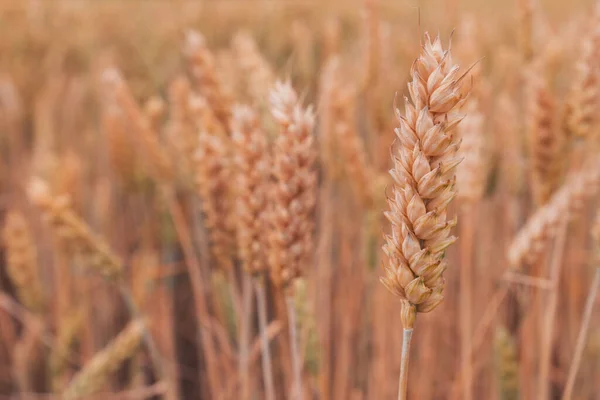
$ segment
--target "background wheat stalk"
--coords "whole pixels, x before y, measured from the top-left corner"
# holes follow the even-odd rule
[[[277,286],[285,292],[288,313],[294,375],[294,398],[298,400],[303,399],[302,378],[302,367],[298,350],[295,308],[293,298],[293,284],[295,279],[302,276],[306,268],[310,265],[313,244],[312,239],[314,225],[312,221],[316,200],[317,177],[314,167],[316,156],[313,134],[314,116],[311,107],[304,108],[290,83],[277,82],[270,95],[271,109],[273,117],[280,126],[280,132],[274,144],[273,165],[274,182],[269,194],[272,200],[269,219],[273,229],[269,236],[269,251],[272,279]]]

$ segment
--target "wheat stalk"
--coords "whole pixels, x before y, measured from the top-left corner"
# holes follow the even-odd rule
[[[447,266],[443,258],[445,250],[457,239],[449,234],[457,219],[447,218],[447,205],[456,197],[455,170],[461,159],[456,155],[459,145],[456,128],[462,117],[456,112],[468,92],[463,84],[464,76],[453,63],[450,51],[443,49],[439,37],[433,40],[426,33],[420,57],[413,63],[409,88],[411,101],[405,100],[405,114],[396,113],[400,126],[396,130],[399,146],[393,158],[394,167],[390,172],[395,183],[392,194],[388,201],[391,210],[384,214],[391,223],[392,231],[390,235],[386,235],[383,249],[389,260],[384,266],[386,275],[380,279],[385,287],[403,300],[401,315],[405,334],[398,399],[406,399],[409,345],[417,312],[429,312],[439,305],[443,298],[444,279],[442,275]]]
[[[301,367],[296,342],[295,309],[293,305],[292,284],[295,278],[301,276],[311,260],[313,248],[312,235],[314,228],[313,216],[316,200],[317,178],[315,168],[316,153],[312,132],[314,124],[314,118],[311,107],[303,108],[297,95],[290,83],[277,82],[270,95],[272,116],[280,126],[280,133],[275,142],[273,160],[273,183],[269,195],[272,200],[272,208],[269,215],[272,230],[269,235],[269,261],[271,268],[271,275],[275,285],[286,292],[287,307],[290,319],[289,324],[292,343],[292,357],[295,383],[294,392],[296,400],[303,400],[302,393]]]
[[[600,287],[600,267],[596,266],[594,276],[589,290],[581,324],[575,348],[573,354],[571,365],[569,369],[568,376],[562,398],[564,400],[570,400],[572,396],[586,343],[592,319],[593,310]],[[600,262],[600,213],[597,213],[596,220],[592,229],[593,243],[595,250],[595,255],[593,262],[597,263]]]
[[[270,160],[266,137],[260,126],[257,114],[253,109],[247,106],[238,106],[234,108],[231,127],[234,152],[236,199],[236,209],[235,213],[237,240],[240,258],[247,273],[254,277],[245,276],[244,289],[245,304],[252,302],[252,279],[261,279],[268,267],[266,258],[265,243],[262,235],[265,230],[264,221],[267,212],[268,184]],[[261,336],[263,340],[263,369],[265,388],[265,398],[274,400],[274,391],[268,342],[265,346],[266,327],[262,320],[266,315],[267,309],[261,309]],[[240,363],[244,363],[242,376],[243,388],[248,387],[248,340],[243,341],[245,353],[240,355]],[[244,322],[243,327],[249,331],[249,312],[242,316]],[[259,299],[257,307],[266,306]],[[244,392],[244,398],[248,398],[248,394]]]

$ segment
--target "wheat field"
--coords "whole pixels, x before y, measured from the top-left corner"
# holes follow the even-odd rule
[[[600,1],[526,0],[333,0],[329,1],[249,0],[119,0],[3,0],[0,9],[0,399],[74,399],[357,400],[388,399],[591,400],[600,398],[600,24]]]

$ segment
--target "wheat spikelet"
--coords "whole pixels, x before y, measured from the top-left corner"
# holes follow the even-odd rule
[[[93,357],[72,380],[62,395],[63,400],[83,398],[98,392],[103,388],[106,379],[117,370],[124,361],[132,357],[140,346],[145,328],[144,322],[140,320],[136,320],[129,323],[127,327],[112,341],[102,350]]]
[[[214,56],[208,48],[204,37],[198,32],[191,30],[186,34],[186,41],[184,47],[184,53],[188,60],[190,71],[195,85],[198,92],[204,96],[219,121],[222,125],[223,129],[228,130],[231,113],[232,102],[228,94],[226,94],[220,82],[219,82],[215,68]]]
[[[270,95],[271,109],[274,118],[280,126],[280,133],[274,145],[273,168],[274,182],[269,195],[273,204],[269,219],[273,229],[269,234],[269,260],[273,281],[279,287],[288,288],[293,279],[301,275],[303,270],[309,264],[312,251],[312,234],[314,227],[312,215],[315,207],[317,178],[314,166],[316,158],[313,134],[314,118],[311,107],[303,108],[297,95],[290,83],[277,82]]]
[[[272,87],[275,81],[275,75],[270,65],[262,55],[259,50],[255,41],[248,33],[241,32],[235,35],[232,43],[239,65],[240,71],[243,75],[246,93],[255,104],[260,105],[265,102],[268,97],[269,88]]]
[[[583,39],[581,52],[581,56],[576,65],[575,80],[572,85],[566,104],[563,120],[563,128],[568,135],[580,139],[588,138],[592,134],[598,123],[597,110],[600,103],[600,26],[600,5],[597,6],[593,17],[591,31]]]
[[[500,400],[519,400],[519,380],[518,361],[516,347],[513,339],[508,331],[502,327],[498,327],[495,333],[494,342],[495,364],[500,393]]]
[[[12,210],[7,213],[4,227],[2,233],[2,237],[6,251],[6,271],[17,291],[18,298],[23,305],[32,311],[37,312],[41,312],[44,308],[44,295],[43,286],[39,274],[37,262],[37,250],[31,235],[30,229],[24,216],[18,211]]]
[[[172,180],[174,176],[174,166],[163,149],[155,132],[152,131],[150,124],[137,104],[131,92],[121,76],[120,72],[115,69],[106,69],[103,74],[103,79],[107,87],[111,97],[108,101],[117,105],[127,118],[136,134],[135,141],[143,150],[145,156],[143,159],[148,172],[159,182],[168,182]]]
[[[479,103],[474,96],[469,98],[466,103],[464,109],[466,115],[459,127],[459,133],[462,141],[459,153],[463,158],[463,160],[456,170],[458,193],[458,197],[464,201],[471,202],[475,202],[480,200],[484,193],[486,180],[485,149],[485,140],[483,128],[484,118],[479,108]]]
[[[68,247],[72,249],[85,260],[86,264],[93,270],[110,279],[115,279],[121,276],[123,268],[121,259],[114,254],[106,242],[92,232],[88,225],[77,216],[71,208],[68,197],[62,196],[54,196],[45,182],[39,178],[33,177],[30,182],[28,188],[28,195],[31,202],[39,208],[52,227],[53,233]]]
[[[411,69],[412,81],[408,84],[412,102],[405,98],[405,116],[396,108],[396,113],[400,126],[395,131],[400,145],[393,157],[394,166],[390,173],[395,183],[392,194],[388,201],[391,210],[385,213],[392,226],[392,234],[386,235],[383,249],[389,260],[384,266],[386,274],[381,280],[385,287],[403,300],[402,319],[405,329],[411,329],[417,312],[430,312],[443,300],[444,279],[442,275],[447,265],[443,259],[445,250],[457,239],[449,234],[457,219],[447,219],[447,205],[456,197],[455,180],[455,170],[460,161],[456,154],[459,147],[456,128],[461,118],[456,111],[467,94],[458,65],[453,64],[450,50],[443,50],[439,37],[433,40],[426,34],[420,57],[415,61]]]
[[[535,203],[539,206],[546,203],[559,184],[560,175],[562,170],[563,142],[561,132],[557,127],[556,120],[556,102],[547,84],[542,68],[538,65],[531,70],[527,78],[527,126],[531,159],[532,190]]]
[[[549,201],[532,215],[513,240],[508,251],[508,260],[514,267],[524,263],[534,263],[544,250],[567,214],[571,218],[575,218],[586,200],[595,195],[600,184],[600,164],[598,160],[591,159],[586,162],[580,171],[573,173],[565,180],[565,184],[553,195]]]
[[[205,226],[208,232],[213,260],[218,267],[228,270],[232,265],[231,256],[235,238],[231,220],[232,216],[231,192],[231,172],[230,147],[226,137],[212,134],[208,131],[201,130],[198,136],[197,149],[194,157],[195,161],[195,180],[197,192],[202,201],[202,208]]]
[[[266,269],[267,265],[265,254],[263,234],[264,230],[263,222],[266,215],[270,161],[266,137],[260,126],[257,115],[251,107],[243,106],[234,107],[232,122],[232,141],[234,146],[236,173],[235,177],[236,197],[236,204],[237,240],[241,259],[247,271],[254,274],[262,272]]]

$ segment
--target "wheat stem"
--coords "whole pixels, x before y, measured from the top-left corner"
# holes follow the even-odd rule
[[[472,388],[473,382],[472,349],[472,337],[471,333],[472,325],[472,311],[473,287],[472,279],[473,273],[473,245],[475,221],[474,209],[468,210],[466,206],[462,211],[461,217],[463,218],[460,227],[462,241],[460,246],[461,258],[460,281],[461,285],[459,294],[460,308],[461,350],[461,361],[463,373],[462,377],[463,383],[463,399],[470,400],[473,398]],[[469,204],[469,206],[474,206],[474,204]]]
[[[267,330],[268,330],[267,308],[266,301],[266,292],[264,284],[257,277],[254,281],[257,301],[257,307],[259,322],[259,326],[262,345],[262,360],[263,376],[265,396],[265,400],[275,400],[275,392],[272,368],[269,339]]]
[[[249,365],[249,349],[251,332],[252,310],[252,278],[249,274],[245,274],[243,280],[243,313],[240,317],[240,336],[239,341],[240,349],[238,370],[241,382],[241,399],[246,400],[251,398],[250,376]]]
[[[410,349],[412,336],[413,332],[413,328],[403,329],[403,342],[402,347],[401,368],[400,372],[399,383],[398,400],[406,400],[407,398],[408,374],[410,354]]]
[[[291,351],[292,365],[294,380],[294,385],[292,398],[296,400],[303,400],[302,375],[302,369],[300,359],[297,334],[296,317],[296,311],[293,297],[291,294],[286,296],[286,301],[289,319],[289,329],[291,345]]]
[[[550,398],[551,381],[549,380],[552,354],[554,333],[554,323],[556,315],[558,300],[558,287],[560,276],[560,269],[562,265],[565,244],[567,236],[568,218],[564,218],[555,241],[550,267],[550,278],[553,286],[546,301],[546,309],[543,316],[540,359],[539,390],[538,399],[543,400]]]
[[[587,338],[588,331],[592,316],[593,308],[600,286],[600,267],[597,267],[595,273],[594,278],[589,291],[585,307],[583,318],[577,340],[572,362],[569,370],[568,377],[562,399],[565,400],[569,400],[572,398],[572,394],[576,378],[580,365]]]

